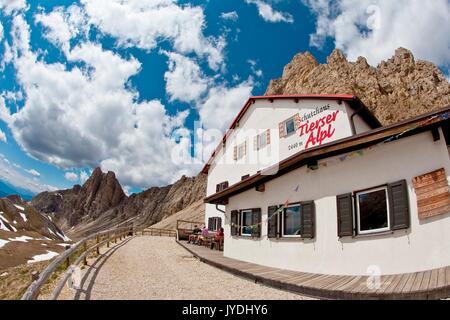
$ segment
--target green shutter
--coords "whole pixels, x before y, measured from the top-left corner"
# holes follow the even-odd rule
[[[336,196],[337,202],[337,213],[338,235],[340,237],[349,236],[353,236],[353,214],[352,193],[340,195]]]
[[[301,223],[300,230],[301,238],[307,239],[311,239],[314,238],[315,234],[315,206],[314,201],[306,201],[301,203]]]
[[[268,238],[276,238],[278,235],[278,223],[279,219],[278,218],[279,214],[275,214],[277,211],[279,207],[277,206],[269,206],[268,209]]]
[[[259,208],[254,208],[256,209],[252,209],[252,237],[258,237],[258,239],[261,235],[261,209]]]
[[[236,210],[232,210],[231,213],[231,235],[234,236],[238,235],[238,229],[239,220],[238,222],[239,212]]]
[[[410,222],[409,204],[408,197],[408,192],[406,180],[403,180],[388,184],[389,204],[390,220],[391,230],[405,229],[409,228]]]

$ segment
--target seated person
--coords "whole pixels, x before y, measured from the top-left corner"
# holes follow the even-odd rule
[[[197,244],[201,245],[204,241],[208,238],[209,234],[208,228],[205,226],[203,226],[201,233],[201,234],[198,238]]]
[[[201,229],[196,225],[195,224],[193,231],[191,232],[193,233],[188,236],[188,243],[191,243],[189,242],[195,243],[199,234],[201,233]]]

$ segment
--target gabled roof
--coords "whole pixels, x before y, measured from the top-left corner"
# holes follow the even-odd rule
[[[391,137],[403,138],[443,126],[444,134],[448,134],[450,123],[450,105],[440,110],[432,112],[388,126],[371,130],[366,132],[338,140],[315,147],[300,151],[293,155],[266,169],[230,186],[224,190],[204,198],[205,203],[223,204],[230,197],[283,175],[291,171],[318,160],[335,156],[349,152],[359,150],[387,140],[391,141]],[[276,171],[276,173],[269,175],[263,173]]]
[[[296,94],[294,95],[281,95],[259,96],[253,96],[248,99],[235,118],[227,131],[207,162],[204,166],[201,172],[203,173],[207,173],[210,165],[212,162],[215,156],[220,150],[223,144],[231,133],[231,130],[234,129],[239,121],[244,115],[252,104],[257,100],[268,100],[272,102],[275,100],[290,99],[294,100],[305,99],[309,99],[336,100],[345,101],[349,104],[351,108],[358,112],[368,125],[373,129],[378,128],[382,126],[380,122],[362,102],[360,99],[353,95],[345,94]]]

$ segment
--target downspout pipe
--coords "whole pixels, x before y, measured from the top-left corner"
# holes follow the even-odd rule
[[[218,207],[220,205],[216,203],[215,205],[216,211],[217,209],[220,213],[221,212],[225,214],[226,212]]]

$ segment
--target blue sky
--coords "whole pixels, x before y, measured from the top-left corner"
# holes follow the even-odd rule
[[[310,51],[321,64],[335,47],[340,48],[352,62],[361,54],[374,66],[383,59],[389,58],[397,47],[403,46],[412,50],[416,57],[435,62],[448,77],[450,57],[450,6],[448,0],[437,0],[432,3],[415,0],[388,1],[324,0],[239,0],[181,1],[170,0],[128,1],[110,0],[50,1],[0,0],[0,179],[34,192],[70,187],[85,180],[95,166],[114,171],[128,192],[135,192],[151,186],[171,183],[183,174],[195,175],[208,156],[215,141],[226,128],[249,95],[263,95],[270,79],[280,78],[283,68],[296,53]]]

